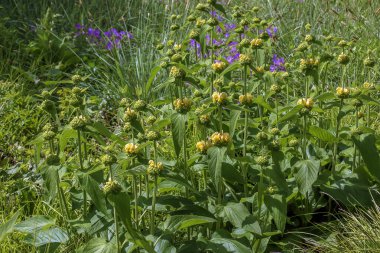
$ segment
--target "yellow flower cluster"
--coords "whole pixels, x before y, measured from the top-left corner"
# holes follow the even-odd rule
[[[213,144],[209,141],[200,141],[196,143],[196,147],[197,151],[203,154],[207,153],[207,151],[212,145]]]
[[[244,66],[250,65],[252,62],[252,58],[248,55],[244,54],[240,54],[239,59],[240,64]]]
[[[240,104],[245,105],[252,105],[253,103],[253,95],[251,94],[244,94],[246,95],[241,95],[239,96],[239,100]]]
[[[297,105],[301,105],[306,108],[310,110],[310,108],[311,110],[314,104],[314,102],[312,98],[302,98],[297,101]]]
[[[215,133],[214,132],[210,138],[213,145],[220,146],[226,146],[230,141],[230,135],[228,133],[224,133],[216,132]]]
[[[164,167],[162,163],[160,162],[155,163],[152,159],[151,161],[150,159],[148,169],[147,168],[147,173],[151,175],[157,175],[162,171]]]
[[[257,38],[253,39],[250,43],[252,48],[256,49],[257,48],[261,48],[263,44],[263,40],[259,38]]]
[[[185,77],[186,76],[186,72],[183,70],[175,66],[173,66],[170,71],[169,75],[171,76],[169,77],[174,77],[176,79],[181,79]]]
[[[363,84],[363,88],[366,89],[373,89],[375,87],[373,83],[368,82],[364,82]]]
[[[213,63],[211,67],[212,67],[212,68],[215,72],[220,73],[224,70],[226,69],[227,65],[225,62],[221,61],[216,61],[218,62]]]
[[[127,108],[124,115],[124,119],[126,122],[130,122],[136,120],[137,116],[137,115],[136,111],[130,108]]]
[[[349,88],[337,87],[336,89],[336,93],[339,98],[346,98],[348,97],[350,93],[350,89]]]
[[[125,145],[124,150],[128,155],[136,155],[138,152],[138,145],[131,143],[129,143]]]
[[[300,65],[300,69],[303,71],[307,71],[316,70],[314,69],[318,68],[320,62],[319,59],[315,59],[312,58],[308,59],[301,59]]]
[[[181,113],[186,113],[191,109],[192,103],[191,99],[186,98],[180,99],[179,98],[175,100],[174,103],[175,110]]]
[[[213,104],[214,103],[220,105],[226,104],[228,99],[228,97],[227,93],[223,92],[219,93],[220,92],[214,92],[212,95]]]

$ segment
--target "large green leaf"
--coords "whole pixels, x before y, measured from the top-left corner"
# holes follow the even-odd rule
[[[208,161],[209,171],[211,177],[216,186],[218,186],[222,178],[222,174],[221,170],[222,164],[227,148],[225,147],[213,147],[208,149],[208,153],[209,159]]]
[[[185,134],[186,130],[186,115],[178,113],[174,113],[171,117],[173,142],[175,150],[177,156],[179,156],[182,148]]]
[[[240,117],[241,111],[236,110],[232,110],[230,114],[230,116],[231,118],[229,122],[230,122],[229,131],[230,136],[233,136],[235,131],[238,120]]]
[[[120,220],[136,244],[144,248],[147,252],[151,253],[155,253],[154,249],[153,248],[149,243],[141,234],[136,231],[132,225],[131,217],[130,200],[128,194],[124,192],[121,192],[117,194],[109,194],[107,197],[109,201],[115,209],[118,216]]]
[[[367,167],[368,171],[377,181],[378,182],[380,182],[380,159],[379,152],[377,149],[375,144],[376,140],[374,135],[372,134],[363,134],[358,138],[353,136],[352,138],[355,144],[358,148]]]
[[[107,242],[105,239],[101,238],[94,238],[89,241],[88,241],[81,252],[86,253],[112,253],[117,252],[117,245],[113,242]]]
[[[7,234],[13,232],[14,227],[17,220],[19,216],[19,211],[17,211],[7,222],[3,223],[0,227],[0,242],[4,239]]]
[[[276,226],[278,230],[279,230],[283,232],[285,228],[287,215],[287,205],[285,196],[279,194],[276,194],[272,195],[265,195],[264,200],[265,204],[269,210],[269,211],[272,216]]]
[[[45,216],[39,215],[35,216],[33,216],[19,223],[15,226],[15,230],[20,232],[27,233],[32,233],[32,234],[39,230],[46,229],[47,229],[55,225],[55,220],[49,218]]]
[[[219,238],[212,238],[210,241],[210,242],[223,245],[223,246],[228,252],[245,253],[252,253],[251,249],[236,240],[225,238],[217,237]]]
[[[291,109],[291,110],[278,120],[278,123],[281,122],[288,120],[296,116],[298,113],[302,108],[301,104],[296,106]]]
[[[309,133],[320,140],[325,142],[332,143],[337,141],[339,139],[332,134],[332,133],[327,130],[321,128],[317,126],[310,126],[309,129]]]
[[[320,166],[320,161],[316,160],[301,160],[296,163],[295,166],[299,168],[299,169],[295,176],[297,184],[298,184],[299,192],[305,196],[307,192],[310,192],[313,184],[317,179]]]
[[[217,221],[213,218],[205,216],[191,215],[174,215],[169,218],[165,223],[165,228],[169,230],[174,231],[187,228],[192,226],[205,224],[212,223],[216,222]]]
[[[32,245],[36,247],[38,247],[49,244],[58,244],[67,242],[69,239],[68,235],[63,229],[56,227],[51,227],[53,228],[39,230],[35,232],[29,233],[24,239],[25,242]]]
[[[262,96],[257,96],[259,97],[254,98],[253,102],[261,106],[269,111],[273,112],[274,111],[272,107],[266,102]]]
[[[105,197],[103,191],[102,192],[99,186],[99,183],[88,174],[83,174],[79,177],[82,188],[82,189],[86,191],[89,196],[90,196],[92,201],[98,210],[107,216],[109,215],[108,211],[107,210]]]
[[[57,186],[59,181],[58,168],[55,166],[50,166],[46,168],[44,175],[45,184],[48,192],[48,198],[49,202],[55,199],[55,197],[58,191],[56,190],[58,190]]]
[[[157,67],[153,68],[150,74],[150,76],[147,83],[146,82],[145,89],[145,94],[148,94],[151,86],[157,74],[161,69],[161,67],[159,66],[155,66]]]
[[[245,221],[250,214],[248,210],[244,204],[240,203],[229,203],[223,208],[223,212],[224,220],[227,221],[231,222],[234,226],[234,227],[239,228],[243,227]]]

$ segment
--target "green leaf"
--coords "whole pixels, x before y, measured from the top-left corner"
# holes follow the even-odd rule
[[[222,170],[222,177],[227,181],[232,183],[236,183],[243,184],[244,182],[244,180],[242,176],[237,169],[236,166],[234,166],[228,163],[223,162],[221,170]]]
[[[250,214],[248,210],[244,204],[240,203],[228,203],[223,209],[224,220],[226,221],[230,221],[234,226],[234,227],[239,228],[243,227],[244,222],[249,215],[250,217]]]
[[[216,186],[218,186],[222,178],[222,174],[221,170],[222,164],[227,148],[225,147],[212,147],[208,149],[208,158],[209,156],[208,162],[209,172],[212,179]]]
[[[99,133],[103,136],[108,138],[112,140],[117,142],[122,145],[125,145],[125,141],[124,141],[118,136],[109,131],[101,122],[94,122],[94,123],[86,127],[91,128],[91,127],[93,128]]]
[[[144,248],[147,252],[152,253],[156,253],[153,248],[145,238],[133,228],[131,218],[130,202],[128,194],[124,192],[121,192],[117,194],[109,194],[107,197],[109,201],[115,209],[117,214],[120,219],[120,220],[125,227],[128,233],[129,233],[136,244]]]
[[[288,120],[292,118],[298,114],[298,113],[302,108],[302,106],[300,105],[296,105],[298,106],[293,107],[290,111],[278,120],[278,123]]]
[[[380,159],[379,152],[375,144],[376,142],[375,136],[372,134],[363,134],[358,138],[354,136],[352,138],[355,144],[358,148],[367,167],[369,174],[373,176],[376,180],[378,182],[380,182]]]
[[[19,232],[26,233],[36,233],[36,231],[44,229],[47,229],[54,225],[55,225],[55,220],[49,219],[48,217],[40,215],[36,215],[38,216],[33,216],[21,222],[15,226],[15,230]]]
[[[56,227],[52,228],[50,228],[46,230],[39,230],[36,232],[29,233],[24,239],[25,242],[32,245],[36,247],[39,247],[44,245],[57,243],[58,244],[64,243],[68,241],[69,239],[68,235],[63,229]]]
[[[320,166],[320,161],[316,160],[302,160],[297,162],[294,166],[299,168],[299,169],[295,176],[297,184],[298,184],[299,192],[305,196],[307,193],[311,191],[313,183],[317,180],[319,170]]]
[[[157,67],[153,68],[150,74],[150,76],[145,86],[145,93],[148,94],[151,86],[157,74],[161,69],[161,67],[159,66],[155,66]]]
[[[0,243],[3,240],[8,233],[12,233],[16,222],[19,216],[19,211],[13,214],[13,215],[7,222],[3,223],[0,227]]]
[[[251,249],[246,246],[243,244],[235,240],[227,238],[223,238],[217,237],[219,238],[213,238],[209,241],[213,242],[211,243],[222,244],[225,249],[229,252],[249,253],[252,253]]]
[[[277,229],[283,232],[285,228],[287,215],[287,205],[285,196],[279,194],[276,194],[272,195],[265,195],[264,200],[265,204],[269,210],[269,211],[273,218]]]
[[[44,182],[46,186],[48,193],[49,198],[49,202],[55,199],[55,197],[58,191],[56,190],[58,190],[57,186],[59,182],[58,168],[55,166],[50,166],[48,167],[47,167],[44,173]]]
[[[229,122],[230,122],[229,131],[230,136],[233,136],[235,131],[238,120],[240,117],[241,111],[233,110],[232,110],[230,114],[230,118],[231,118]]]
[[[333,99],[335,99],[335,94],[331,92],[325,92],[327,93],[323,93],[315,97],[314,99],[318,101],[323,101]]]
[[[107,242],[105,239],[101,238],[94,238],[87,242],[88,243],[84,246],[83,251],[85,253],[112,253],[117,252],[117,245],[113,242]]]
[[[175,113],[171,115],[172,129],[172,133],[174,146],[177,157],[179,156],[182,148],[186,129],[186,115],[184,115],[179,113]]]
[[[89,175],[87,174],[82,174],[79,178],[82,189],[86,191],[86,193],[90,196],[92,201],[98,210],[107,216],[109,216],[106,205],[105,197],[99,186],[99,183]]]
[[[255,98],[254,97],[253,102],[261,106],[271,112],[273,112],[274,111],[272,107],[266,102],[262,96],[259,96]]]
[[[332,143],[337,141],[338,139],[331,133],[327,130],[321,128],[317,126],[310,126],[309,129],[309,133],[320,140],[325,142]]]
[[[165,228],[169,230],[174,231],[198,225],[213,223],[217,221],[213,218],[205,216],[191,215],[174,215],[169,218],[165,223]]]

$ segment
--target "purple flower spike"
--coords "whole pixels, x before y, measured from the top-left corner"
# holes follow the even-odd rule
[[[285,66],[285,62],[284,58],[281,58],[276,55],[278,54],[274,54],[272,60],[272,65],[270,67],[270,71],[273,72],[277,72],[275,71],[281,72],[285,72],[286,70]]]

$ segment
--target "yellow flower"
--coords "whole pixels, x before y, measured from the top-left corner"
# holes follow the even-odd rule
[[[224,133],[216,132],[215,133],[214,132],[210,138],[212,144],[218,146],[226,146],[230,141],[230,135],[228,133]]]
[[[210,141],[200,141],[196,143],[196,147],[197,151],[203,154],[207,153],[207,151],[212,145]]]
[[[347,98],[349,96],[350,92],[351,91],[347,88],[339,87],[336,88],[336,93],[339,98]]]
[[[128,155],[134,155],[138,153],[138,145],[131,143],[129,143],[125,145],[124,150]]]
[[[214,63],[211,66],[214,71],[218,73],[221,73],[227,66],[228,65],[224,62],[222,61],[218,61]]]
[[[228,97],[227,93],[223,92],[219,93],[220,92],[214,92],[212,95],[212,99],[215,104],[221,105],[226,103],[228,99]]]
[[[252,105],[253,101],[253,95],[251,94],[244,94],[246,95],[241,95],[239,96],[239,100],[240,104],[245,105]]]
[[[153,160],[150,160],[148,164],[149,164],[147,169],[147,173],[153,175],[151,174],[156,175],[157,175],[162,171],[164,167],[162,163],[160,162],[155,163]]]
[[[311,110],[314,104],[314,102],[312,98],[302,98],[297,101],[297,105],[301,105],[306,108],[310,110],[310,108]]]

